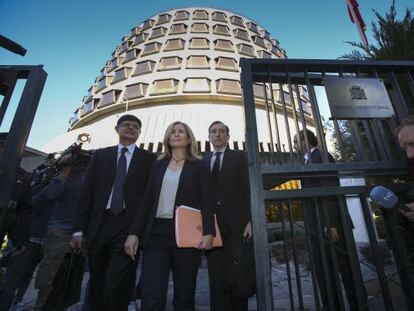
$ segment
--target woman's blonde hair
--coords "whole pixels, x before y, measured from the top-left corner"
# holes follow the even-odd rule
[[[191,129],[186,123],[180,121],[176,121],[171,124],[170,124],[166,130],[163,140],[164,147],[164,151],[158,158],[158,160],[171,157],[172,151],[172,149],[169,144],[169,140],[172,134],[173,127],[180,124],[184,126],[185,130],[190,141],[189,145],[187,146],[187,150],[186,159],[200,159],[200,156],[198,154],[198,145],[194,135]]]

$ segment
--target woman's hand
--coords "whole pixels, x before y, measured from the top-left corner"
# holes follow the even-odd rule
[[[202,237],[199,243],[197,248],[200,249],[208,250],[212,248],[213,244],[213,236],[212,234],[208,234],[203,236]]]
[[[129,235],[124,245],[124,251],[134,262],[137,251],[139,245],[139,241],[137,236],[133,235]]]

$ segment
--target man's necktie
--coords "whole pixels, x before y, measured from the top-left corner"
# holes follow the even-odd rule
[[[120,213],[123,209],[124,199],[124,188],[126,177],[127,162],[125,154],[128,150],[125,146],[121,151],[117,164],[115,180],[113,188],[112,197],[110,207],[111,212],[116,215]]]
[[[215,155],[216,157],[213,165],[212,172],[213,177],[216,182],[218,179],[219,174],[220,170],[220,156],[222,152],[216,152]]]

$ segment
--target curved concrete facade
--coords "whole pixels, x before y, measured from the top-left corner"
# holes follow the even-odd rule
[[[191,7],[167,11],[153,16],[135,27],[122,39],[121,44],[117,46],[91,87],[80,108],[76,110],[70,121],[70,127],[67,133],[53,139],[46,144],[45,151],[51,152],[63,149],[76,140],[78,133],[89,133],[93,139],[87,147],[93,149],[115,144],[118,140],[114,128],[117,118],[124,113],[130,113],[139,117],[143,124],[142,132],[138,144],[153,151],[159,150],[165,128],[173,121],[180,120],[189,124],[199,141],[202,151],[208,149],[208,126],[212,121],[221,120],[230,126],[232,147],[242,149],[244,140],[244,121],[240,83],[240,58],[285,58],[286,54],[276,39],[272,38],[268,32],[256,23],[243,16],[225,10],[210,8]],[[258,124],[266,124],[267,120],[264,105],[264,89],[262,85],[254,85]],[[300,87],[300,94],[293,94],[296,102],[300,102],[306,111],[310,111],[306,88]],[[270,141],[267,126],[258,126],[259,138],[267,152],[267,143]],[[282,95],[278,87],[273,86],[275,100],[280,99]],[[287,144],[286,134],[281,132],[281,144]],[[277,113],[277,117],[283,123],[282,113]],[[276,106],[276,111],[281,111],[280,101]],[[312,123],[310,112],[307,120]],[[283,90],[283,94],[288,95],[287,90]],[[269,89],[266,95],[270,98]]]

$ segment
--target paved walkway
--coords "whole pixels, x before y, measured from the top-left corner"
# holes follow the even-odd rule
[[[290,304],[289,291],[289,287],[286,264],[280,264],[272,259],[272,276],[274,299],[274,303],[276,310],[284,311],[291,310],[299,310],[299,302],[297,298],[297,292],[296,281],[293,264],[291,263],[290,268],[292,277],[291,282],[294,299],[295,308],[291,309]],[[374,278],[375,275],[369,268],[362,266],[362,270],[370,301],[370,310],[380,311],[385,309],[382,301],[380,289],[377,279]],[[196,311],[205,311],[209,310],[209,296],[207,266],[204,260],[200,269],[197,282],[196,301]],[[304,310],[316,310],[311,280],[309,272],[301,267],[300,272],[301,285],[303,296],[303,300]],[[390,282],[390,290],[394,303],[394,310],[399,311],[407,310],[404,304],[404,298],[402,294],[401,288],[395,284],[399,282],[398,277],[393,277],[396,283]],[[24,310],[33,310],[34,303],[36,298],[36,291],[33,287],[33,281],[24,298]],[[167,310],[172,311],[172,282],[170,280],[168,296],[168,305]],[[249,300],[249,310],[257,310],[256,302],[256,298],[254,297]],[[67,309],[70,311],[81,311],[82,302]],[[85,274],[82,293],[83,293],[89,275]],[[388,269],[387,274],[392,275],[393,269]]]

